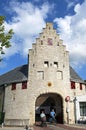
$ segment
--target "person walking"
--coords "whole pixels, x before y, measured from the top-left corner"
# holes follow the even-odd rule
[[[56,118],[55,120],[56,114],[54,110],[53,108],[50,113],[50,121],[51,123],[55,122],[56,124]]]
[[[42,110],[41,111],[40,117],[41,119],[41,126],[44,127],[45,126],[46,127],[47,126],[46,121],[46,117],[44,109]]]

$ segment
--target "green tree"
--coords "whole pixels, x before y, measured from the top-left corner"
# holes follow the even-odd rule
[[[9,48],[11,46],[10,39],[11,39],[13,34],[14,34],[13,30],[11,28],[6,34],[5,32],[4,23],[5,17],[4,16],[0,16],[0,61],[2,61],[2,55],[5,54],[4,49],[5,48]]]

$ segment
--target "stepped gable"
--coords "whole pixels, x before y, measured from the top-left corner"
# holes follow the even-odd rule
[[[40,45],[40,42],[42,46],[43,44],[46,45],[50,45],[57,46],[61,44],[62,46],[63,39],[62,41],[59,37],[59,33],[58,35],[56,31],[53,27],[53,24],[51,23],[46,23],[46,28],[43,28],[43,30],[40,34],[39,38],[36,39],[37,42],[36,43]],[[52,34],[53,34],[53,35],[52,36]]]
[[[64,52],[69,52],[67,51],[66,51],[66,47],[67,46],[63,45],[63,40],[60,39],[59,34],[58,35],[55,29],[54,30],[52,23],[47,23],[46,26],[46,28],[43,28],[43,32],[41,34],[40,32],[40,37],[38,38],[36,38],[36,43],[32,44],[32,49],[29,49],[29,54],[30,52],[32,56],[31,58],[33,57],[34,59],[34,55],[39,56],[40,60],[41,58],[41,55],[38,55],[42,52],[45,51],[45,53],[43,53],[44,55],[42,55],[42,57],[45,56],[47,59],[47,57],[48,52],[51,59],[51,50],[52,50],[51,46],[46,46],[49,45],[53,45],[56,49],[56,45],[58,49],[59,52],[59,47],[60,49],[59,55],[60,53],[62,56],[62,52],[64,55]],[[27,65],[23,65],[16,68],[0,76],[0,85],[10,84],[10,83],[27,81],[28,79],[28,65],[26,64]],[[85,83],[80,77],[74,70],[71,66],[70,68],[70,81]],[[56,51],[52,51],[52,59],[55,53],[56,53],[57,49],[55,50]],[[32,63],[32,59],[30,59],[31,61]],[[63,60],[61,59],[60,59],[58,60]],[[46,50],[44,49],[47,48]],[[34,60],[36,63],[35,59]],[[34,67],[34,62],[33,65]],[[39,50],[41,51],[38,51]]]

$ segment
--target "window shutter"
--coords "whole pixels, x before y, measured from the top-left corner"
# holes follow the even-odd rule
[[[22,89],[27,89],[27,82],[22,82]]]
[[[72,81],[71,84],[71,89],[75,89],[75,82]]]
[[[82,83],[80,83],[80,90],[82,90]]]
[[[16,90],[16,83],[12,83],[11,91],[12,90]]]

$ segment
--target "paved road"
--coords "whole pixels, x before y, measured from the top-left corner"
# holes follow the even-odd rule
[[[86,125],[76,125],[72,126],[74,125],[68,125],[70,126],[66,125],[57,124],[55,125],[49,125],[46,127],[35,126],[30,128],[30,130],[86,130]],[[1,128],[0,126],[0,130],[27,130],[23,127],[5,127]]]
[[[27,130],[23,127],[5,127],[1,128],[0,126],[0,130]],[[32,126],[30,129],[31,130],[33,130]]]
[[[55,126],[53,125],[49,127],[53,130],[86,130],[86,126],[71,126],[61,125],[57,125]]]
[[[86,130],[86,125],[67,125],[57,124],[55,125],[48,125],[48,127],[43,127],[43,128],[39,126],[34,126],[34,130]]]

